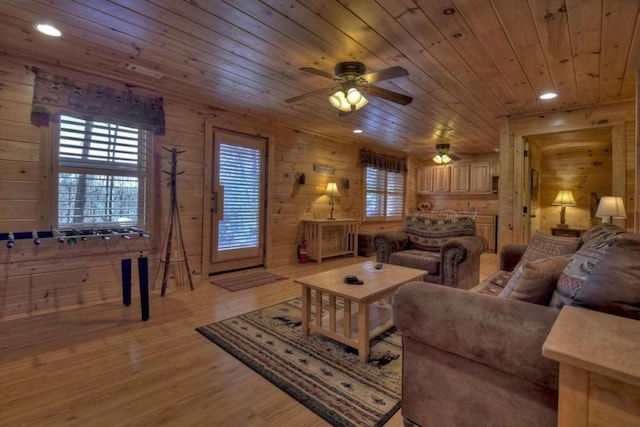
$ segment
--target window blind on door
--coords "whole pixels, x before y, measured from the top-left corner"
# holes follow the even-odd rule
[[[219,179],[220,184],[223,188],[223,220],[219,222],[218,231],[218,250],[227,250],[256,247],[260,244],[260,215],[261,151],[256,149],[221,143],[219,151],[220,164]]]

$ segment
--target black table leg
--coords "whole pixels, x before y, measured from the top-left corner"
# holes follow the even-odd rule
[[[121,259],[122,281],[123,301],[123,305],[128,306],[131,304],[131,269],[132,263],[131,259]]]
[[[143,321],[147,321],[150,315],[149,312],[149,302],[148,279],[148,259],[145,257],[138,257],[138,272],[139,278],[140,296],[142,319]]]

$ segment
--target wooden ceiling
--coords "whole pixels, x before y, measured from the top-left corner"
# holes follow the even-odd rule
[[[295,128],[339,139],[366,143],[418,155],[432,152],[436,142],[449,142],[455,153],[486,153],[499,148],[499,121],[501,117],[564,110],[635,98],[635,73],[640,67],[640,2],[636,0],[379,0],[375,1],[267,0],[259,1],[175,0],[49,1],[3,0],[0,9],[0,52],[109,77],[152,89],[165,96],[182,96],[221,109],[237,110],[273,120]],[[377,86],[415,97],[407,107],[369,96],[371,102],[352,116],[339,117],[323,93],[292,104],[284,100],[331,85],[331,80],[298,70],[309,66],[332,73],[336,63],[347,60],[364,62],[369,73],[398,65],[408,70],[410,76],[379,82]],[[35,31],[34,23],[51,22],[64,33],[61,38],[49,38]],[[130,63],[163,73],[161,80],[127,70]],[[554,101],[539,101],[538,95],[552,89],[560,95]],[[364,133],[355,137],[352,129],[363,128]]]
[[[550,133],[539,135],[531,135],[526,137],[528,142],[536,144],[541,150],[543,154],[549,154],[557,152],[576,151],[583,149],[607,149],[611,150],[612,140],[612,129],[609,127],[602,127],[585,130],[561,132],[559,133]]]

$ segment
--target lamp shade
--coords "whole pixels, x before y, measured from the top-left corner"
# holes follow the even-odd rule
[[[560,190],[556,198],[551,205],[555,206],[575,206],[577,205],[571,190]]]
[[[600,200],[595,216],[602,218],[614,218],[623,219],[627,217],[622,197],[603,196]]]
[[[336,183],[334,182],[329,182],[327,185],[326,191],[326,195],[330,196],[331,197],[340,196],[340,194]]]

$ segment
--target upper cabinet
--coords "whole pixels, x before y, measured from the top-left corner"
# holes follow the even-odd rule
[[[450,166],[430,166],[419,169],[418,173],[417,192],[420,194],[443,193],[448,193],[450,190]]]
[[[470,174],[469,191],[475,193],[486,193],[491,192],[491,179],[492,177],[491,162],[477,162],[469,165]]]
[[[450,166],[451,182],[451,192],[453,193],[470,192],[469,177],[470,169],[468,164],[455,164]]]
[[[424,166],[418,170],[417,193],[422,194],[447,193],[479,193],[479,194],[496,192],[497,188],[495,182],[498,175],[498,160],[485,159],[472,162],[458,162],[444,166]]]

